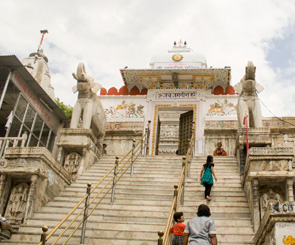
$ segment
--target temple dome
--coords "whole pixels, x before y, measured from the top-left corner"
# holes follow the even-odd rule
[[[170,50],[166,53],[155,55],[151,58],[150,66],[154,69],[175,69],[184,68],[188,69],[201,68],[206,68],[207,66],[206,59],[204,55],[200,53],[196,52],[195,52],[191,49],[187,47],[186,43],[183,45],[180,41],[179,44],[174,43],[173,49]]]

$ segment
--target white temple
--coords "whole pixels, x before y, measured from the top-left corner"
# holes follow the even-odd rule
[[[150,69],[121,69],[122,78],[125,84],[119,91],[115,88],[112,88],[107,91],[102,89],[100,98],[105,109],[108,121],[119,126],[123,121],[125,125],[135,123],[142,129],[150,122],[149,154],[153,155],[158,154],[174,154],[178,149],[180,154],[187,149],[179,149],[191,135],[191,125],[194,120],[196,124],[196,154],[206,154],[212,151],[216,143],[212,141],[212,145],[205,149],[205,139],[204,132],[206,121],[232,120],[236,120],[236,106],[238,97],[231,85],[231,71],[230,67],[218,68],[207,68],[206,59],[204,55],[195,52],[187,46],[186,42],[182,43],[181,40],[177,45],[175,41],[173,46],[166,54],[153,56],[150,63]],[[109,146],[109,150],[112,150],[113,138],[106,137],[106,142]],[[218,138],[227,146],[231,145],[231,140],[227,138],[222,139]],[[178,129],[184,125],[184,129],[180,131]],[[184,142],[178,142],[179,137]],[[115,147],[117,152],[119,147]],[[185,123],[188,119],[189,123]],[[186,136],[182,136],[183,132]]]

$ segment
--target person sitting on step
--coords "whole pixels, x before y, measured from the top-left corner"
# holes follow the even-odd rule
[[[183,224],[184,220],[183,212],[175,212],[174,216],[173,217],[176,223],[170,230],[170,234],[172,234],[173,233],[175,237],[174,238],[172,242],[172,245],[183,245],[183,242],[184,230],[186,226],[187,225]]]
[[[213,155],[216,156],[227,156],[227,155],[226,151],[222,148],[222,143],[220,142],[217,143],[217,148],[214,150]]]

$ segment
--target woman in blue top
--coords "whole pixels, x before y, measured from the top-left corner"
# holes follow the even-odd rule
[[[205,165],[204,163],[202,170],[201,169],[200,180],[202,185],[205,186],[205,199],[209,201],[211,201],[210,195],[211,189],[213,185],[213,179],[212,174],[214,177],[215,181],[217,181],[217,179],[215,175],[214,170],[213,156],[211,155],[210,155],[207,157],[207,161]]]

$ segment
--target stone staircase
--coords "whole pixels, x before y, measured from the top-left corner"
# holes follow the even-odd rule
[[[182,163],[180,156],[160,156],[152,157],[149,156],[145,157],[139,157],[134,169],[134,175],[131,177],[128,170],[116,187],[116,194],[114,203],[110,203],[110,195],[109,193],[88,220],[87,225],[85,244],[120,244],[141,245],[155,244],[158,238],[157,232],[164,229],[173,198],[173,187],[178,181]],[[100,161],[95,164],[78,178],[75,183],[68,187],[44,207],[41,212],[35,213],[34,217],[25,225],[21,226],[19,230],[12,236],[11,240],[7,241],[2,244],[36,244],[40,241],[41,227],[46,224],[49,228],[49,233],[66,215],[81,199],[85,195],[87,182],[91,182],[93,185],[104,176],[107,171],[113,166],[114,162],[115,156],[104,156]],[[80,238],[81,230],[79,229],[68,244],[80,244]],[[47,244],[51,244],[49,239]]]
[[[206,204],[210,207],[211,213],[210,218],[214,220],[215,222],[217,232],[218,244],[253,244],[252,240],[254,235],[253,225],[250,216],[250,212],[244,191],[241,185],[240,176],[236,158],[230,156],[224,157],[214,157],[214,169],[218,181],[214,183],[211,193],[212,201],[209,202],[205,200],[204,195],[205,188],[201,185],[199,180],[201,168],[206,161],[206,156],[202,156],[200,157],[195,157],[191,165],[191,172],[190,176],[186,181],[184,205],[179,207],[178,211],[183,211],[186,221],[196,217],[197,207],[201,204]]]
[[[173,185],[177,184],[181,168],[181,156],[148,156],[139,158],[134,170],[134,176],[130,176],[128,171],[116,187],[116,195],[114,203],[110,203],[110,195],[109,193],[89,219],[87,225],[85,244],[132,245],[142,245],[157,244],[157,231],[164,229],[173,198]],[[215,221],[219,244],[252,244],[253,230],[250,214],[244,191],[241,186],[236,159],[232,157],[214,157],[215,169],[218,180],[215,184],[211,193],[212,202],[205,201],[203,196],[204,188],[199,182],[199,174],[206,157],[194,157],[191,166],[191,176],[186,180],[185,199],[184,205],[179,207],[179,211],[183,211],[186,221],[196,216],[197,206],[202,203],[209,204],[212,214],[211,218]],[[49,228],[49,232],[54,228],[85,194],[87,182],[91,182],[93,186],[111,167],[114,163],[115,156],[105,156],[78,178],[75,183],[68,187],[44,207],[41,212],[35,213],[34,217],[25,224],[13,235],[11,239],[2,244],[36,244],[40,241],[41,227],[46,224]],[[68,244],[79,244],[81,230],[79,229]],[[59,244],[63,241],[62,237]]]

